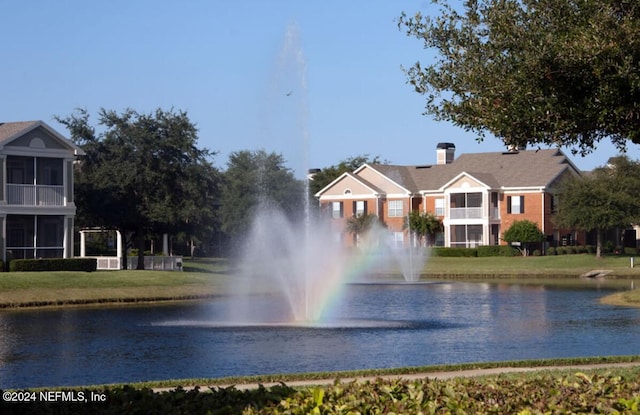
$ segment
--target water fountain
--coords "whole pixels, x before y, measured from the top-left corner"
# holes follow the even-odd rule
[[[250,325],[275,324],[318,324],[328,303],[338,294],[343,284],[355,278],[361,279],[367,268],[362,264],[379,265],[376,260],[394,261],[401,267],[406,281],[416,281],[423,263],[419,256],[404,249],[386,249],[387,233],[379,235],[379,247],[384,248],[384,254],[374,259],[364,249],[361,258],[353,254],[347,255],[326,224],[314,224],[309,216],[308,179],[304,194],[299,195],[305,200],[305,212],[304,219],[297,221],[288,218],[268,200],[263,200],[258,209],[242,250],[231,289],[235,299],[224,319],[227,324]],[[284,120],[284,125],[279,126],[282,131],[276,131],[277,139],[269,145],[278,146],[278,141],[287,136],[289,142],[282,145],[288,150],[288,160],[292,160],[298,174],[307,171],[308,144],[305,60],[303,56],[296,24],[290,24],[287,30],[282,50],[277,59],[277,67],[270,85],[271,91],[269,100],[271,113],[268,118]]]
[[[254,220],[239,262],[240,268],[234,280],[235,284],[231,291],[238,296],[232,313],[233,319],[246,322],[280,323],[293,321],[303,323],[318,321],[322,316],[323,309],[344,281],[346,259],[337,244],[333,243],[327,231],[320,226],[314,226],[306,221],[292,222],[277,209],[266,204],[261,206]],[[282,301],[277,300],[278,308],[271,305],[266,309],[261,307],[255,295],[259,293],[274,297],[281,297]]]

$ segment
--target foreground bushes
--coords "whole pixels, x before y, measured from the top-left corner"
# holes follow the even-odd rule
[[[9,270],[12,271],[82,271],[90,272],[95,271],[97,267],[97,260],[94,258],[69,258],[65,259],[61,258],[55,258],[51,259],[14,259],[9,264]]]
[[[81,413],[104,414],[137,413],[188,414],[309,414],[366,414],[371,413],[482,414],[603,413],[639,413],[640,401],[639,369],[623,371],[624,375],[575,373],[570,375],[555,375],[542,373],[533,375],[508,375],[477,378],[462,378],[450,380],[377,380],[373,382],[336,383],[332,386],[296,389],[284,385],[247,391],[241,391],[234,388],[214,388],[210,391],[177,389],[173,391],[156,393],[149,389],[138,389],[127,386],[92,392],[104,393],[105,402],[43,402],[17,403],[0,401],[0,414],[42,413],[70,414]],[[84,390],[83,395],[89,397],[92,391]]]

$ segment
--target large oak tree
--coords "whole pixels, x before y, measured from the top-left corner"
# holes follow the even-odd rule
[[[87,153],[78,166],[76,174],[76,202],[78,206],[78,223],[82,226],[99,226],[118,229],[125,235],[131,235],[135,241],[139,256],[138,268],[143,270],[145,238],[164,233],[183,234],[191,241],[204,238],[216,225],[215,209],[219,202],[219,173],[210,161],[214,153],[197,147],[197,130],[185,112],[164,111],[159,109],[149,114],[141,114],[129,108],[119,115],[115,111],[100,109],[98,118],[99,132],[91,124],[86,110],[79,110],[66,118],[60,117],[55,118],[68,128],[71,138]],[[122,251],[122,263],[126,265],[126,256]]]
[[[558,192],[558,210],[554,217],[554,222],[561,226],[596,232],[596,256],[600,257],[602,253],[603,237],[606,230],[618,227],[627,227],[640,222],[640,200],[638,196],[640,192],[640,162],[632,161],[625,157],[618,157],[611,160],[610,164],[594,170],[591,174],[566,181],[561,186]]]
[[[565,146],[580,154],[588,154],[602,139],[610,139],[620,150],[625,149],[628,142],[640,143],[640,13],[640,3],[634,0],[468,0],[461,2],[432,0],[437,12],[432,16],[402,14],[397,25],[409,35],[419,38],[435,56],[406,69],[407,80],[420,93],[426,95],[426,114],[476,133],[479,140],[490,134],[502,139],[509,145],[543,144]]]

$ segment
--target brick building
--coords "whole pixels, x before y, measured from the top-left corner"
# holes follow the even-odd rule
[[[450,143],[438,143],[436,150],[436,164],[410,166],[379,164],[364,164],[354,171],[343,174],[316,194],[323,217],[329,218],[334,234],[347,246],[353,245],[353,237],[345,232],[346,217],[372,212],[386,224],[393,245],[406,247],[409,243],[408,231],[402,227],[409,211],[430,212],[437,216],[444,224],[444,231],[436,237],[436,245],[451,247],[470,247],[502,244],[501,235],[514,221],[526,219],[536,222],[544,234],[548,245],[558,245],[577,242],[584,243],[584,236],[574,231],[556,228],[552,220],[555,207],[555,192],[560,182],[567,177],[581,175],[580,171],[560,149],[519,150],[465,154],[455,157],[455,146]]]

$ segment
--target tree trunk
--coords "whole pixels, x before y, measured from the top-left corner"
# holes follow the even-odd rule
[[[138,251],[138,263],[136,269],[139,270],[143,270],[145,269],[144,264],[144,254],[145,242],[144,233],[139,231],[136,235],[136,244]]]
[[[127,234],[124,230],[120,230],[120,238],[122,238],[121,245],[121,251],[116,254],[120,256],[120,268],[124,270],[128,269],[128,267],[127,260],[128,262],[127,253],[127,249],[128,243],[127,238]]]
[[[603,232],[601,229],[597,229],[596,232],[596,258],[601,258],[602,254],[602,246]]]

